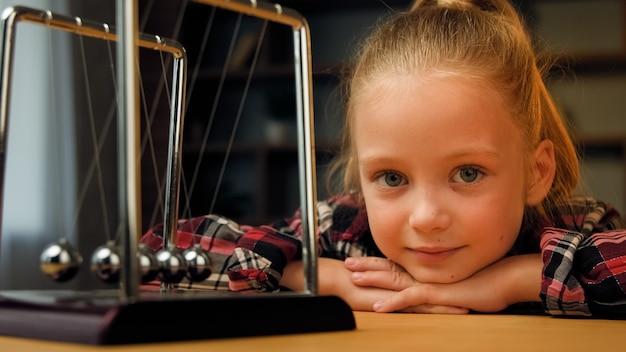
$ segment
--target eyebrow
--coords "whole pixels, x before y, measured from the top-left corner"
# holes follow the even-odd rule
[[[459,158],[477,155],[481,155],[486,156],[492,158],[501,158],[503,154],[496,150],[491,148],[473,147],[468,147],[466,148],[460,149],[453,152],[444,156],[446,158]],[[377,156],[375,152],[373,155],[366,155],[357,159],[358,163],[377,162],[391,162],[398,161],[399,158],[396,156],[391,157],[387,156]]]
[[[490,148],[472,147],[468,147],[461,150],[456,151],[446,156],[447,157],[462,157],[476,155],[486,155],[494,158],[498,158],[502,157],[502,153],[497,150]]]

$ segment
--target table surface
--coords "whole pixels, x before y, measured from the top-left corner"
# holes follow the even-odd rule
[[[419,351],[555,351],[604,351],[626,345],[626,321],[591,319],[559,318],[544,316],[514,315],[490,315],[476,314],[456,316],[452,315],[386,314],[366,312],[354,312],[357,324],[357,330],[348,331],[224,339],[113,346],[95,346],[64,343],[0,336],[0,350],[5,351],[51,352],[56,351],[72,352],[77,351],[141,351],[160,352],[183,351],[187,352],[202,351],[326,351]]]

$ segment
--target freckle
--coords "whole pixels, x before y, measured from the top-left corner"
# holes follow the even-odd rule
[[[440,237],[438,240],[437,238],[437,242],[441,242],[441,241]]]
[[[454,279],[454,275],[451,275],[450,278],[453,279]]]
[[[504,238],[503,236],[500,236],[500,237],[501,242]]]

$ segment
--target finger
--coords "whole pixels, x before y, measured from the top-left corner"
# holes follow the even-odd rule
[[[394,292],[386,290],[374,288],[366,288],[366,289],[355,287],[350,293],[343,297],[350,306],[352,310],[361,311],[372,311],[372,308],[375,302],[389,298]]]
[[[415,285],[415,281],[407,272],[391,271],[356,271],[351,274],[351,279],[354,285],[365,287],[374,287],[397,291],[401,291]]]
[[[451,306],[442,306],[436,305],[424,304],[422,305],[414,306],[399,310],[399,312],[410,313],[433,314],[469,314],[469,309],[461,307]]]
[[[385,258],[375,257],[350,257],[345,260],[344,264],[346,268],[352,271],[397,271],[404,272],[405,270],[394,262],[389,260]]]
[[[429,300],[428,289],[428,285],[420,285],[418,286],[412,286],[394,294],[386,299],[381,300],[375,303],[373,306],[374,311],[379,312],[392,312],[399,311],[406,308],[428,304],[433,304]]]

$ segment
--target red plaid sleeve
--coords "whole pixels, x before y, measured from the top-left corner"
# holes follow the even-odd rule
[[[546,312],[553,315],[576,315],[602,317],[626,317],[626,230],[613,228],[622,221],[614,211],[605,212],[604,204],[600,204],[585,216],[585,220],[580,231],[552,228],[546,228],[541,239],[541,249],[544,263],[541,296]]]
[[[557,229],[547,229],[542,238],[541,246],[544,265],[542,279],[541,296],[546,312],[555,315],[582,315],[587,316],[591,315],[587,302],[587,298],[584,290],[581,284],[577,279],[573,272],[574,255],[577,250],[581,240],[582,235],[574,232],[562,232]]]
[[[199,217],[179,220],[175,246],[181,250],[190,248],[197,244],[207,251],[212,263],[212,274],[205,281],[190,283],[185,278],[181,284],[200,289],[219,290],[228,290],[229,283],[228,276],[226,272],[232,261],[232,254],[238,242],[249,227],[241,226],[226,218],[215,215],[208,215]],[[163,245],[163,228],[162,224],[154,227],[146,232],[141,238],[141,242],[156,253]]]
[[[296,211],[292,217],[283,219],[269,226],[252,227],[239,225],[228,219],[215,215],[210,215],[189,219],[181,219],[178,223],[176,246],[181,249],[189,248],[198,243],[208,252],[215,267],[214,273],[202,283],[193,283],[194,287],[214,289],[274,291],[279,289],[279,283],[285,267],[288,263],[302,259],[302,241],[303,231],[300,211]],[[318,202],[318,229],[315,235],[318,240],[318,255],[342,260],[349,256],[381,255],[371,238],[366,213],[360,208],[356,206],[352,196],[341,196]],[[158,251],[163,246],[163,227],[159,225],[150,230],[142,237],[141,242],[154,251]]]
[[[233,291],[238,291],[251,289],[265,291],[274,291],[278,289],[284,267],[290,262],[301,259],[302,244],[300,239],[288,235],[268,226],[261,227],[252,229],[245,233],[238,242],[233,254],[233,264],[228,268],[229,288]]]

